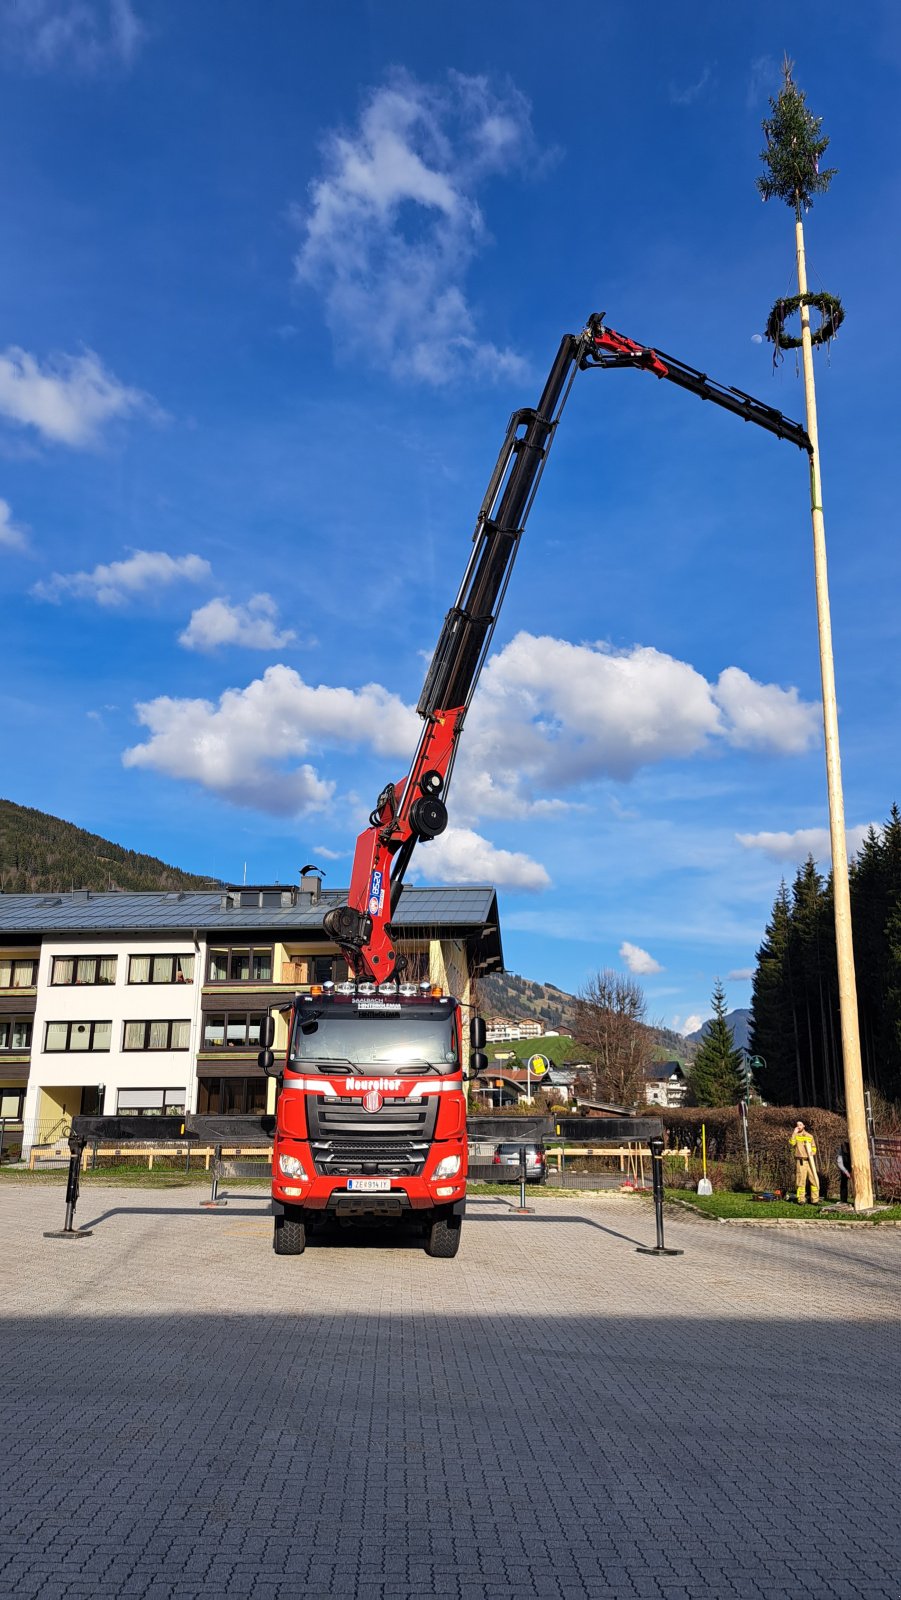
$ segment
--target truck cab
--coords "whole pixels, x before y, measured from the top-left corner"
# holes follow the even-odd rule
[[[272,1173],[276,1254],[299,1254],[305,1246],[307,1227],[330,1216],[342,1223],[409,1217],[423,1223],[430,1255],[456,1255],[465,1204],[467,1149],[460,1006],[430,983],[364,982],[318,985],[292,1003],[285,1061],[277,1072],[271,1050],[261,1052],[261,1066],[279,1077]],[[481,1042],[483,1023],[477,1018],[472,1040]]]

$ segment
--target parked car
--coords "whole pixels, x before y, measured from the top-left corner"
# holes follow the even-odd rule
[[[493,1159],[493,1166],[502,1169],[496,1173],[497,1181],[518,1181],[520,1176],[520,1151],[524,1146],[526,1155],[526,1178],[528,1183],[544,1183],[547,1177],[547,1166],[545,1149],[542,1143],[526,1142],[523,1147],[519,1142],[506,1142],[497,1145]]]

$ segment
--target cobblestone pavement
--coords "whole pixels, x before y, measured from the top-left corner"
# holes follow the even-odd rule
[[[70,1245],[41,1237],[63,1219],[60,1187],[0,1188],[4,1391],[0,1594],[22,1600],[278,1600],[339,1595],[369,1600],[559,1600],[712,1600],[901,1595],[898,1382],[901,1230],[735,1229],[677,1216],[666,1229],[685,1255],[666,1259],[636,1255],[635,1242],[653,1242],[652,1212],[640,1199],[539,1198],[535,1217],[514,1219],[504,1198],[472,1202],[457,1260],[431,1260],[410,1240],[337,1236],[292,1259],[273,1255],[264,1197],[235,1198],[218,1214],[199,1211],[197,1191],[86,1190],[78,1219],[94,1236]]]

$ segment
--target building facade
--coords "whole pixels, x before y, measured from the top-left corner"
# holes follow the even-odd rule
[[[21,1127],[24,1147],[64,1137],[73,1114],[243,1114],[270,1110],[275,1086],[256,1065],[262,1019],[270,1011],[277,1017],[276,1052],[286,1044],[287,1018],[293,996],[317,983],[348,977],[346,962],[322,929],[323,913],[346,897],[344,891],[323,892],[319,878],[306,878],[298,887],[252,886],[180,893],[0,895],[0,1121]],[[496,896],[492,887],[405,888],[393,923],[409,975],[438,983],[468,1006],[472,979],[503,966]]]

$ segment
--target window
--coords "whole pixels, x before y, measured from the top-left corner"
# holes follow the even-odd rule
[[[204,1020],[203,1049],[233,1048],[259,1048],[260,1032],[263,1013],[209,1013]]]
[[[117,960],[116,956],[94,956],[76,957],[53,957],[50,983],[54,986],[91,985],[112,984],[116,982]]]
[[[15,989],[33,987],[36,981],[36,973],[37,961],[32,958],[21,959],[4,956],[0,958],[0,989]]]
[[[198,1089],[198,1114],[203,1115],[262,1114],[266,1112],[267,1098],[267,1078],[261,1075],[253,1077],[218,1078],[214,1076],[200,1079]]]
[[[112,1025],[110,1021],[94,1022],[80,1022],[51,1022],[46,1025],[45,1042],[45,1052],[78,1051],[110,1051]]]
[[[0,1051],[22,1051],[30,1048],[32,1036],[32,1021],[31,1017],[23,1018],[0,1016]]]
[[[241,982],[268,983],[272,981],[272,948],[228,948],[211,948],[209,966],[209,982]]]
[[[7,1089],[0,1090],[0,1118],[8,1120],[18,1121],[22,1120],[25,1096],[25,1090]]]
[[[139,1021],[125,1021],[123,1039],[123,1049],[127,1051],[134,1050],[179,1050],[188,1049],[190,1040],[190,1020],[161,1020]]]
[[[153,984],[194,983],[194,955],[160,954],[136,955],[129,958],[128,984]]]
[[[157,1089],[127,1089],[119,1091],[117,1099],[117,1114],[149,1116],[184,1114],[186,1107],[185,1090]]]

